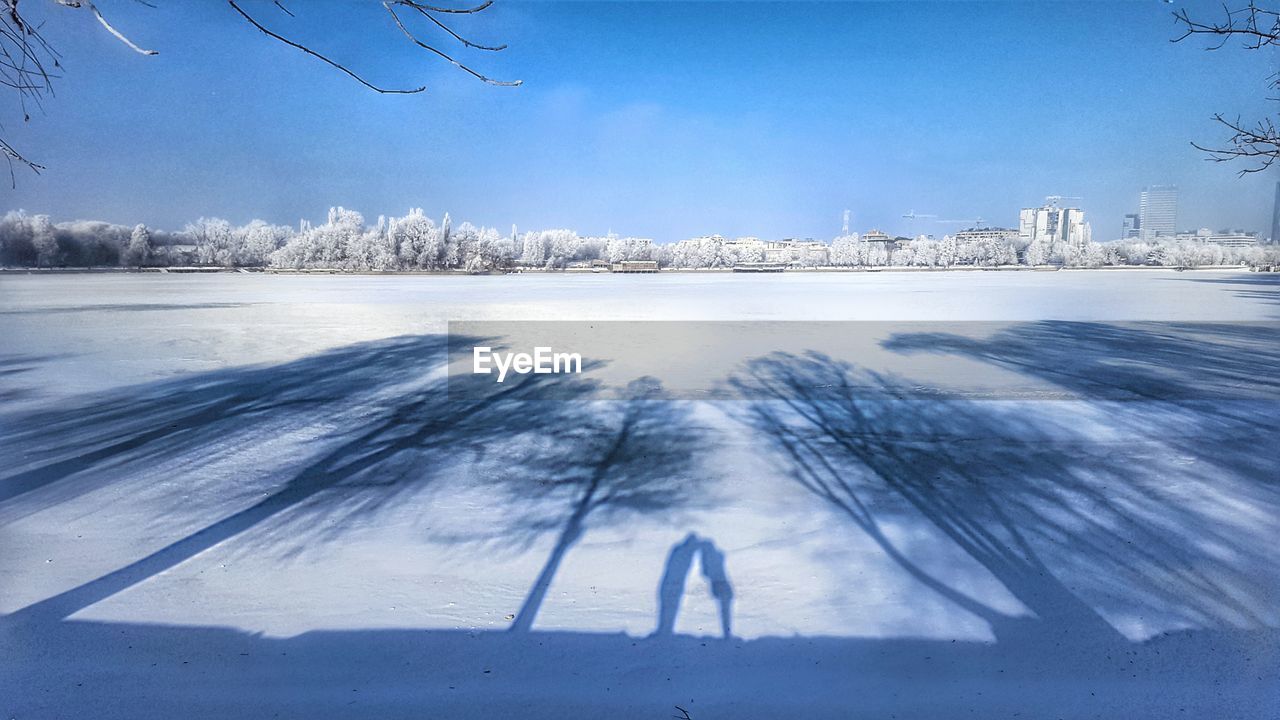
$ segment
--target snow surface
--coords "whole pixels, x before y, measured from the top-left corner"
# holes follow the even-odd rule
[[[1272,546],[1280,531],[1276,454],[1280,431],[1280,277],[1229,272],[1067,271],[733,275],[434,277],[215,275],[0,275],[0,717],[672,717],[680,706],[692,717],[1264,717],[1280,715],[1280,564]],[[979,338],[892,324],[870,351],[835,357],[790,353],[738,369],[742,400],[448,399],[443,392],[445,323],[451,320],[1007,321]],[[923,373],[978,366],[1060,391],[1069,399],[955,400],[911,395]],[[723,639],[712,564],[692,554],[682,595],[677,548],[691,534],[723,554],[733,638]],[[672,635],[655,635],[661,603],[681,597]],[[852,400],[829,390],[852,379],[860,390]],[[592,481],[600,501],[574,515]]]

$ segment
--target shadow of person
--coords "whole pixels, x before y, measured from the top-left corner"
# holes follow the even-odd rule
[[[693,558],[697,556],[701,573],[709,584],[711,594],[717,603],[722,634],[726,639],[731,637],[731,611],[733,591],[725,569],[725,555],[711,540],[702,538],[691,532],[680,542],[673,546],[668,556],[658,588],[659,610],[658,625],[651,637],[671,636],[685,592],[687,580],[692,567]]]
[[[682,541],[673,546],[668,556],[659,587],[659,611],[658,626],[654,633],[655,636],[672,634],[681,601],[685,591],[686,582],[694,558],[702,541],[695,533],[689,533]]]
[[[508,630],[528,633],[566,556],[590,528],[602,526],[631,517],[672,512],[701,501],[717,474],[701,465],[700,451],[713,441],[709,431],[694,420],[689,405],[674,400],[654,378],[644,377],[631,381],[617,396],[589,404],[556,402],[574,412],[574,417],[550,420],[543,415],[534,426],[540,436],[531,438],[537,448],[517,464],[506,460],[492,472],[495,480],[510,500],[511,513],[503,532],[508,542],[521,543],[558,528],[553,546]]]
[[[732,638],[731,629],[731,609],[733,598],[733,590],[725,569],[725,555],[709,538],[701,543],[700,562],[701,572],[710,585],[711,596],[717,601],[723,638]]]

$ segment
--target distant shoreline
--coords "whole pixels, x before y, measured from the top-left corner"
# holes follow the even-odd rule
[[[732,268],[696,269],[665,269],[652,273],[615,273],[574,268],[549,270],[532,268],[514,270],[471,273],[461,270],[374,270],[205,267],[130,268],[118,267],[56,268],[0,267],[0,275],[153,274],[253,274],[307,276],[317,275],[380,276],[458,276],[462,277],[520,275],[662,275],[729,274],[752,275],[801,274],[895,273],[992,272],[1051,272],[1114,271],[1132,270],[1143,271],[1222,271],[1278,272],[1273,270],[1253,269],[1246,265],[1169,266],[1121,265],[1100,267],[1016,266],[980,267],[976,266],[929,267],[836,267],[790,268],[775,272],[736,271]]]

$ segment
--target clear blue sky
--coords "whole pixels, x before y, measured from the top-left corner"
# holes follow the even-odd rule
[[[1179,225],[1268,229],[1276,171],[1238,179],[1235,166],[1209,164],[1187,142],[1222,139],[1211,113],[1268,114],[1266,77],[1277,69],[1275,54],[1169,43],[1176,32],[1168,2],[873,3],[504,2],[456,26],[478,40],[510,43],[504,53],[458,52],[492,75],[525,80],[523,88],[487,87],[406,43],[376,2],[285,1],[299,17],[290,19],[263,0],[244,0],[261,18],[347,62],[377,83],[430,86],[419,96],[382,96],[250,28],[223,2],[100,0],[99,5],[132,40],[161,54],[142,58],[113,39],[88,14],[48,5],[46,35],[63,51],[66,74],[44,112],[24,125],[10,101],[2,118],[9,140],[49,167],[39,178],[25,173],[1,205],[54,215],[176,228],[200,215],[294,223],[300,218],[321,219],[330,204],[356,208],[369,218],[418,208],[501,228],[571,227],[585,233],[618,232],[668,241],[700,234],[832,237],[849,207],[855,228],[938,233],[958,227],[900,217],[909,210],[960,220],[981,216],[990,223],[1013,224],[1019,207],[1039,203],[1047,193],[1078,197],[1100,240],[1113,237],[1145,184],[1177,184],[1183,190]]]

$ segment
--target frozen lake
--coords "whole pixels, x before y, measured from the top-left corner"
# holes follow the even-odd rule
[[[1280,276],[1236,272],[1069,271],[656,276],[526,275],[521,276],[0,275],[0,657],[0,710],[14,717],[136,717],[140,705],[165,718],[246,715],[268,702],[286,717],[492,717],[669,717],[677,704],[695,717],[981,716],[1260,717],[1280,711],[1279,563],[1271,546],[1280,534],[1280,489],[1274,449],[1280,436]],[[561,388],[579,401],[506,393],[478,400],[445,395],[443,334],[449,321],[824,321],[818,335],[874,326],[879,334],[832,354],[842,337],[786,338],[722,372],[740,400],[600,399],[587,384]],[[921,383],[978,377],[1025,385],[1045,396],[975,399],[922,394]]]
[[[51,366],[57,377],[44,378],[39,363],[24,378],[48,393],[95,391],[110,386],[253,363],[283,362],[347,344],[395,336],[443,332],[448,320],[680,320],[937,321],[1264,321],[1280,319],[1270,276],[1233,272],[1120,271],[786,274],[766,277],[724,274],[667,274],[655,276],[551,275],[534,274],[493,277],[402,276],[145,275],[0,275],[0,333],[10,354],[59,356],[67,365]]]

